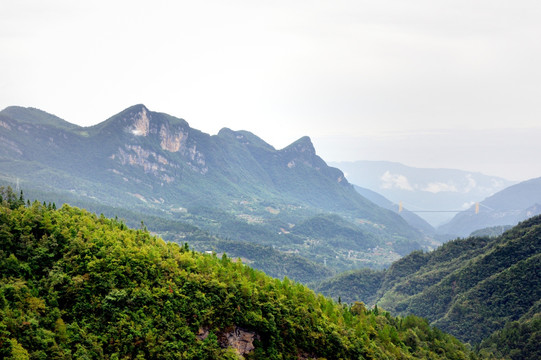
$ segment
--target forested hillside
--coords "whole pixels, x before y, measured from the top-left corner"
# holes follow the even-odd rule
[[[0,189],[0,354],[1,358],[30,359],[121,359],[235,359],[243,357],[249,359],[410,359],[419,358],[442,359],[468,359],[469,351],[454,338],[428,326],[427,321],[411,316],[395,318],[377,309],[368,310],[361,304],[345,305],[316,294],[304,286],[286,279],[281,282],[225,256],[205,255],[152,236],[146,229],[131,230],[121,221],[100,216],[66,205],[57,210],[54,205],[25,201],[6,189]]]
[[[399,260],[384,272],[374,272],[360,271],[344,274],[316,285],[316,289],[328,295],[347,301],[365,301],[370,304],[375,303],[394,314],[400,315],[415,314],[426,318],[434,325],[466,342],[477,344],[491,336],[482,346],[493,349],[495,344],[502,345],[504,338],[514,338],[515,342],[508,348],[519,352],[518,358],[537,358],[529,352],[541,333],[540,321],[531,321],[541,314],[540,302],[541,296],[540,276],[541,272],[541,216],[527,220],[498,237],[474,237],[451,241],[432,252],[426,253],[417,251]]]
[[[282,149],[277,149],[252,133],[224,128],[213,136],[191,127],[185,120],[151,110],[140,104],[126,109],[92,127],[80,127],[35,108],[9,107],[0,112],[0,185],[20,185],[25,191],[44,194],[60,205],[64,202],[93,210],[99,207],[107,207],[165,219],[147,222],[151,231],[162,233],[166,230],[155,225],[164,221],[188,223],[221,238],[236,241],[239,252],[245,254],[255,247],[270,247],[284,254],[292,254],[318,266],[327,266],[326,273],[340,272],[364,265],[381,268],[413,250],[430,248],[432,243],[424,234],[410,226],[397,214],[378,206],[357,193],[339,169],[328,166],[318,155],[309,137],[305,136]],[[324,227],[316,227],[322,221],[331,226],[345,230],[332,239],[328,237]],[[220,252],[229,247],[215,242],[214,248]],[[182,241],[170,231],[167,240]],[[204,244],[193,244],[201,249]]]

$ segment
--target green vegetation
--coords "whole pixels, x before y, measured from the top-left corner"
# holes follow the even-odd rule
[[[267,275],[280,279],[287,277],[298,282],[305,283],[326,279],[334,275],[334,272],[327,267],[310,261],[293,253],[286,253],[276,250],[269,246],[236,241],[224,240],[203,234],[199,235],[194,234],[185,237],[184,240],[195,250],[202,252],[213,252],[220,256],[225,253],[232,258],[240,258],[246,264],[256,269],[263,271]]]
[[[63,196],[58,193],[49,193],[33,190],[25,191],[26,197],[32,199],[41,199],[46,202],[55,202],[59,204],[76,202],[80,206],[96,214],[103,214],[108,217],[115,217],[122,220],[125,224],[131,227],[139,227],[142,220],[153,234],[157,234],[165,240],[182,244],[187,243],[195,250],[203,252],[208,251],[219,253],[225,253],[234,258],[240,258],[252,267],[263,271],[270,276],[281,279],[286,276],[293,280],[304,283],[321,280],[332,276],[336,273],[329,267],[324,267],[322,259],[319,264],[302,257],[295,252],[281,251],[270,245],[265,245],[268,237],[257,238],[256,236],[250,237],[255,243],[244,241],[238,241],[222,238],[200,229],[192,223],[200,223],[191,217],[186,216],[183,221],[167,218],[158,212],[149,210],[145,214],[123,208],[111,207],[92,200],[84,201],[77,201],[75,196]],[[212,211],[212,216],[221,221],[234,220],[233,216],[215,209],[193,209],[194,213],[199,214]],[[247,224],[241,222],[241,229],[245,229]],[[347,267],[349,263],[343,262],[340,266]],[[232,233],[234,229],[233,225],[227,233]],[[271,240],[279,236],[272,234]],[[213,228],[214,233],[220,232]],[[217,225],[221,229],[221,225]]]
[[[541,266],[541,216],[527,220],[498,237],[474,237],[451,241],[432,252],[416,251],[394,263],[389,269],[380,273],[361,271],[344,274],[317,284],[313,287],[324,294],[350,301],[363,300],[370,304],[376,304],[394,314],[402,315],[413,314],[427,318],[432,324],[464,341],[478,345],[484,340],[482,348],[496,356],[511,357],[536,358],[537,352],[531,352],[532,345],[539,342],[539,323],[538,319],[541,313],[541,287],[539,283],[539,270]],[[499,346],[513,338],[506,347]],[[495,353],[494,348],[500,349]]]
[[[223,239],[246,243],[246,252],[255,244],[270,247],[283,253],[295,254],[314,264],[328,267],[331,273],[368,266],[380,269],[413,250],[426,249],[431,245],[420,232],[409,226],[399,215],[375,205],[357,193],[340,170],[330,167],[320,158],[308,136],[279,151],[250,132],[222,129],[215,137],[192,128],[186,121],[162,113],[152,112],[142,105],[135,105],[99,124],[86,128],[73,125],[37,109],[11,107],[1,111],[0,142],[0,184],[21,185],[31,197],[79,206],[94,212],[117,216],[133,224],[143,219],[153,233],[168,234],[173,222],[188,224]],[[185,241],[171,234],[166,240]]]
[[[310,283],[309,286],[316,291],[327,295],[331,295],[335,298],[347,303],[352,303],[356,301],[360,301],[366,304],[374,304],[377,299],[377,294],[385,277],[385,271],[376,271],[368,269],[361,269],[363,270],[351,271],[340,274],[335,277],[318,282]]]
[[[506,358],[514,360],[536,360],[541,359],[541,348],[540,344],[541,338],[541,313],[537,313],[533,318],[525,318],[520,321],[514,321],[506,324],[504,328],[493,333],[490,337],[483,341],[479,347],[479,351],[483,356],[501,359]]]
[[[129,230],[123,222],[65,205],[56,211],[54,204],[28,203],[7,189],[1,187],[0,231],[0,357],[18,359],[144,359],[237,359],[243,352],[248,359],[280,359],[317,358],[340,359],[469,359],[469,351],[455,339],[428,325],[427,321],[411,316],[395,318],[377,308],[368,311],[361,302],[350,305],[337,303],[287,279],[280,281],[224,256],[205,255],[152,236],[143,225],[141,230]],[[235,347],[234,334],[241,334],[253,346]]]
[[[471,237],[496,237],[501,235],[506,231],[510,230],[513,227],[510,225],[501,225],[499,226],[495,226],[487,228],[481,229],[475,231],[470,234]]]
[[[378,242],[373,236],[362,231],[357,227],[336,215],[318,215],[307,220],[297,225],[292,231],[296,234],[302,235],[313,238],[324,238],[331,246],[342,247],[354,250],[365,250],[377,246]]]

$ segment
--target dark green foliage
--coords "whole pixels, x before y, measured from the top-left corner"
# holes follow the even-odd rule
[[[333,278],[309,284],[315,291],[320,292],[335,299],[340,298],[343,302],[352,303],[356,301],[361,301],[366,304],[374,304],[376,300],[376,295],[381,286],[386,273],[382,271],[376,271],[368,269],[353,271],[343,273]]]
[[[432,252],[416,251],[394,263],[389,269],[376,274],[365,270],[342,275],[317,283],[314,287],[328,296],[338,296],[349,301],[361,300],[371,304],[375,303],[394,314],[402,315],[413,314],[427,318],[432,324],[464,341],[477,344],[491,336],[482,347],[492,349],[499,343],[511,339],[510,330],[502,330],[509,323],[512,329],[526,329],[537,335],[535,328],[539,322],[524,324],[526,320],[537,317],[541,312],[541,287],[539,282],[541,265],[541,217],[537,216],[526,221],[495,238],[475,237],[451,241]],[[519,343],[524,344],[523,349],[528,349],[527,342],[535,342],[524,335],[517,335],[519,339],[508,344],[509,349],[496,354],[506,357],[513,353],[514,358],[527,357],[531,349],[521,355]],[[377,296],[367,294],[367,289],[371,289]],[[381,278],[379,282],[372,281],[376,277]]]
[[[488,338],[482,342],[479,348],[479,352],[484,355],[496,358],[504,358],[514,360],[536,360],[541,359],[541,313],[537,313],[533,318],[527,318],[522,321],[515,321],[507,323],[503,329],[495,332]]]
[[[15,209],[20,206],[24,206],[25,204],[24,198],[22,189],[18,197],[10,186],[0,186],[0,206],[8,207],[11,209]]]
[[[356,250],[364,250],[375,246],[379,243],[373,235],[362,231],[357,227],[336,215],[318,215],[307,220],[297,225],[292,231],[292,233],[318,239],[323,239],[331,245],[338,247],[343,247]]]
[[[470,234],[471,237],[485,237],[487,236],[492,237],[496,237],[501,235],[506,231],[507,231],[513,227],[510,225],[499,225],[501,226],[496,226],[482,229],[478,230],[475,231]]]
[[[253,333],[255,350],[246,356],[250,359],[295,359],[300,358],[357,359],[411,359],[416,358],[445,359],[468,359],[468,350],[455,339],[429,326],[425,320],[409,316],[403,319],[395,318],[380,310],[369,311],[361,304],[345,305],[336,303],[287,278],[282,281],[271,278],[224,255],[220,258],[191,251],[186,245],[179,246],[152,236],[145,229],[129,230],[122,221],[108,219],[65,205],[57,211],[36,201],[29,207],[0,206],[0,356],[4,358],[61,359],[81,358],[92,359],[239,359],[235,351],[227,346],[227,334],[237,328]]]

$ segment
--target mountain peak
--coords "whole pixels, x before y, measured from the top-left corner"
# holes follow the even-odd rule
[[[136,104],[134,105],[129,107],[125,110],[138,111],[144,111],[148,112],[150,110],[143,104]]]
[[[222,128],[218,134],[219,137],[233,139],[245,145],[249,145],[258,147],[263,148],[274,151],[275,149],[269,144],[254,134],[248,131],[242,130],[238,131],[234,131],[228,128]]]
[[[150,122],[147,109],[144,105],[140,105],[142,106],[138,106],[139,110],[136,114],[133,119],[133,123],[130,130],[133,135],[140,136],[147,136],[149,132]]]
[[[285,148],[284,150],[289,151],[294,151],[298,153],[302,153],[306,155],[310,155],[312,156],[316,155],[315,147],[314,146],[309,136],[304,136],[302,137]]]
[[[188,129],[189,125],[185,120],[162,113],[150,111],[144,104],[138,104],[127,108],[103,122],[94,126],[96,132],[104,131],[115,132],[124,131],[138,137],[145,137],[151,134],[160,134],[160,132],[167,132],[173,127],[178,127]]]
[[[26,123],[37,125],[47,125],[65,129],[70,129],[79,128],[79,126],[68,122],[54,115],[33,107],[9,106],[0,112],[0,113],[9,117],[15,120]]]
[[[144,111],[149,112],[151,111],[143,104],[136,104],[126,108],[119,113],[114,116],[116,116],[123,115],[131,113],[136,113]]]

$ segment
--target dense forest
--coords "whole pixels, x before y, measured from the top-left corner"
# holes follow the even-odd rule
[[[479,348],[482,353],[491,353],[498,357],[517,359],[540,359],[539,344],[541,337],[541,287],[539,282],[541,271],[541,215],[525,221],[496,237],[472,237],[450,241],[432,252],[416,251],[394,263],[389,269],[380,272],[364,270],[351,272],[314,284],[313,288],[323,293],[347,301],[364,301],[369,304],[376,304],[396,315],[414,314],[427,318],[431,324]]]
[[[476,357],[456,339],[428,325],[427,321],[413,316],[395,317],[377,307],[368,310],[362,303],[347,304],[336,302],[286,278],[277,280],[227,257],[202,254],[174,243],[167,243],[149,233],[143,223],[138,230],[130,229],[119,219],[109,219],[66,205],[58,209],[52,204],[26,201],[9,189],[1,188],[0,214],[0,358],[25,359],[238,359],[411,359],[415,358],[446,359],[465,359]]]

